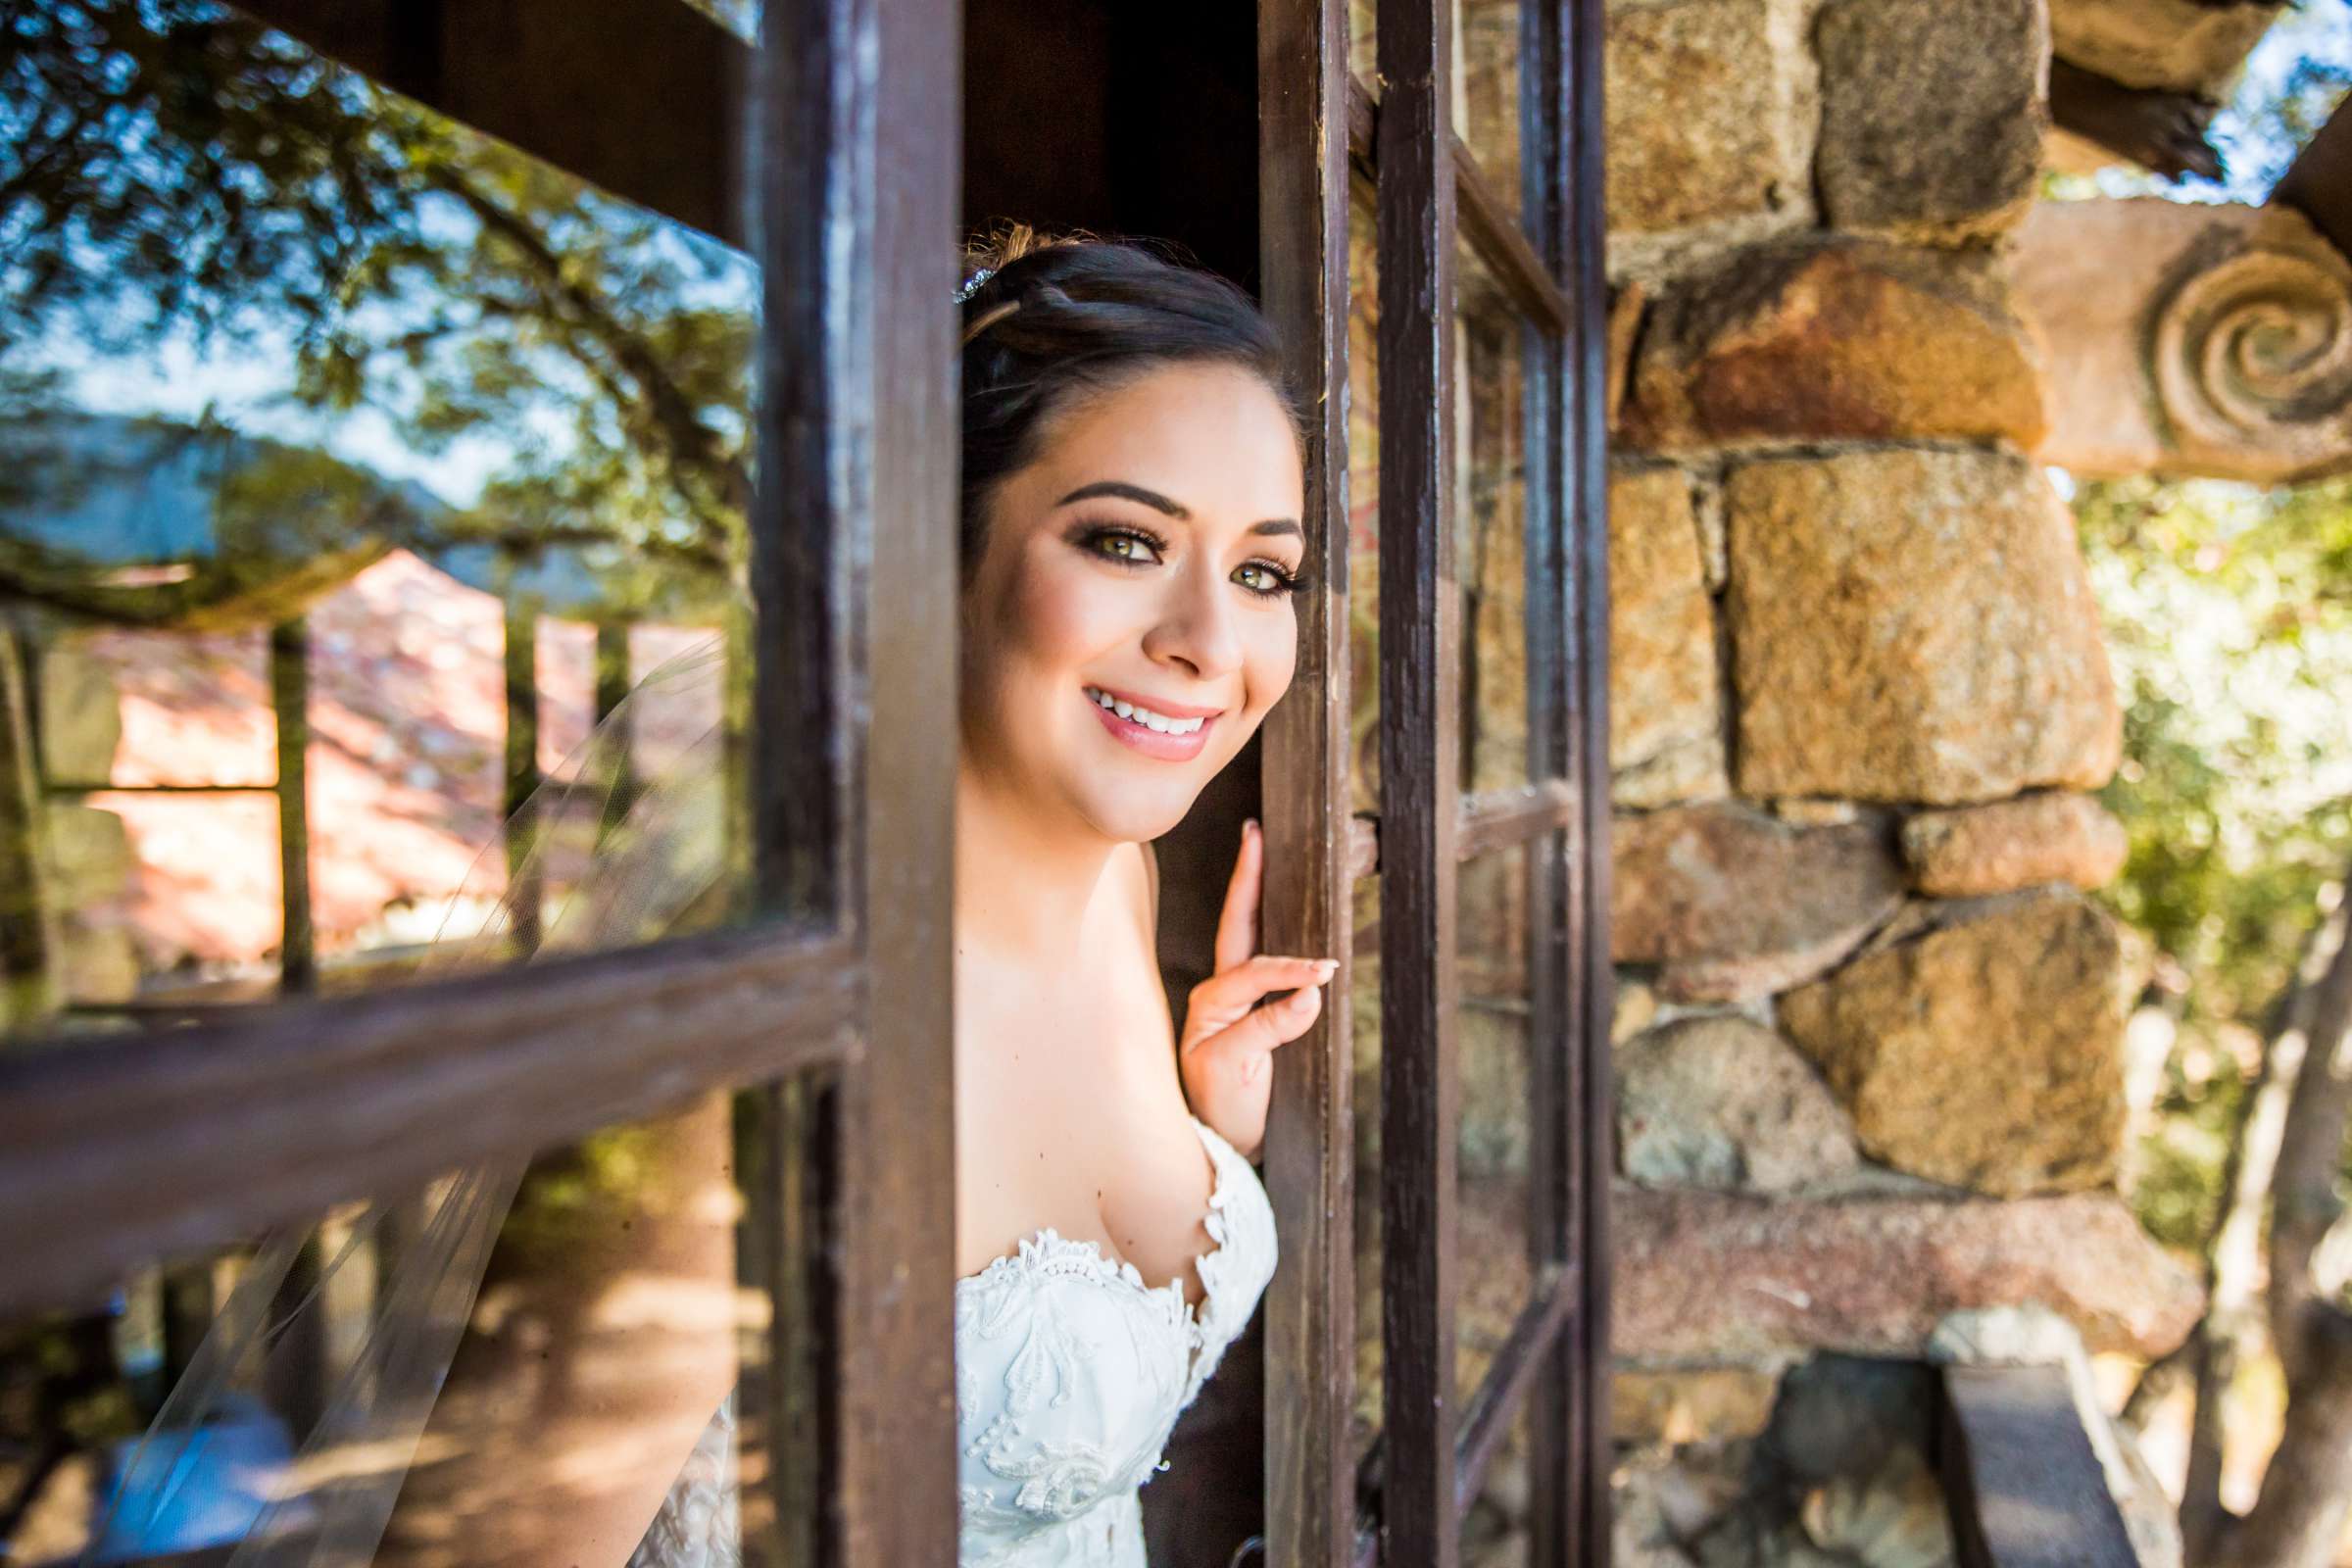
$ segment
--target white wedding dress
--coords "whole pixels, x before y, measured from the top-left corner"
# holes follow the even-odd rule
[[[1146,1568],[1139,1490],[1159,1467],[1170,1432],[1249,1321],[1276,1264],[1272,1207],[1251,1167],[1223,1138],[1195,1118],[1216,1174],[1204,1223],[1214,1245],[1196,1261],[1205,1297],[1196,1313],[1180,1280],[1150,1288],[1133,1264],[1115,1264],[1092,1242],[1065,1240],[1049,1228],[956,1286],[956,1344],[961,1522],[959,1568]]]
[[[1147,1568],[1139,1490],[1158,1469],[1172,1429],[1250,1320],[1276,1265],[1277,1250],[1272,1207],[1251,1166],[1219,1134],[1194,1118],[1215,1173],[1204,1224],[1213,1246],[1195,1261],[1204,1298],[1196,1311],[1179,1280],[1149,1287],[1133,1264],[1114,1263],[1094,1242],[1068,1240],[1046,1228],[956,1287],[955,1347],[958,1424],[959,1568]],[[731,1407],[722,1407],[634,1556],[629,1568],[730,1568],[741,1561],[727,1460],[733,1438]]]

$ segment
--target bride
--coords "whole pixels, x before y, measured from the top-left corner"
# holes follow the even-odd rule
[[[1144,1567],[1140,1489],[1159,1467],[1171,1430],[1253,1313],[1277,1260],[1272,1211],[1251,1167],[1265,1129],[1274,1051],[1311,1027],[1335,960],[1255,952],[1263,837],[1246,824],[1215,938],[1215,973],[1191,992],[1180,1030],[1168,1010],[1155,955],[1156,871],[1152,850],[1256,730],[1292,681],[1305,557],[1300,438],[1271,327],[1228,282],[1124,244],[1038,240],[1018,229],[995,242],[962,293],[959,737],[956,796],[956,1368],[960,1562],[966,1568]],[[466,1172],[397,1268],[365,1353],[304,1449],[323,1483],[270,1504],[247,1527],[232,1563],[508,1562],[682,1568],[741,1561],[732,1457],[732,1356],[716,1337],[687,1355],[608,1334],[594,1354],[573,1316],[621,1271],[615,1250],[666,1257],[678,1278],[732,1281],[726,1221],[680,1222],[686,1192],[724,1185],[727,1106],[720,1102],[656,1125],[635,1155],[674,1197],[598,1234],[567,1230],[539,1292],[549,1308],[527,1361],[638,1366],[628,1405],[541,1377],[536,1396],[516,1398],[516,1336],[483,1329],[504,1253],[492,1250],[520,1171]],[[267,1245],[120,1486],[103,1561],[151,1552],[202,1444],[182,1439],[231,1400],[223,1391],[253,1350],[288,1337],[270,1302],[300,1248],[298,1237]],[[585,1435],[622,1422],[638,1455],[584,1493],[575,1472]],[[642,886],[600,854],[596,870],[631,918],[644,915]],[[402,1455],[354,1469],[346,1454]]]
[[[1149,842],[1173,827],[1288,689],[1297,654],[1295,596],[1305,581],[1300,448],[1270,327],[1237,289],[1127,247],[1084,242],[1022,249],[1016,240],[964,304],[962,592],[956,909],[956,1352],[964,1563],[1143,1563],[1138,1489],[1158,1463],[1169,1430],[1250,1317],[1275,1263],[1272,1213],[1250,1166],[1265,1131],[1272,1051],[1312,1024],[1334,961],[1254,952],[1263,838],[1247,826],[1217,931],[1214,974],[1192,992],[1182,1031],[1172,1029],[1154,956],[1155,877]]]

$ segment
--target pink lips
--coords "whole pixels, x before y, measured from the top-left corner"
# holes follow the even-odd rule
[[[1104,709],[1082,690],[1081,698],[1112,736],[1141,754],[1158,760],[1174,761],[1190,760],[1200,754],[1217,719],[1212,715],[1200,714],[1204,720],[1199,729],[1187,734],[1178,735],[1154,731],[1145,724],[1118,716],[1114,711]],[[1197,716],[1178,712],[1169,716]]]

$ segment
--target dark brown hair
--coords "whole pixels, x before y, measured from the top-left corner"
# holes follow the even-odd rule
[[[1150,369],[1172,364],[1225,363],[1257,374],[1280,399],[1298,432],[1298,420],[1273,328],[1247,294],[1220,276],[1165,258],[1140,244],[1078,236],[1046,238],[1023,226],[1000,231],[966,250],[966,274],[992,270],[962,304],[960,551],[967,574],[980,559],[988,504],[1000,482],[1034,459],[1051,420],[1085,397],[1100,395]]]

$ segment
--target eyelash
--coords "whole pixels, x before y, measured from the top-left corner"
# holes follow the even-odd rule
[[[1170,543],[1165,537],[1130,524],[1098,525],[1082,535],[1081,548],[1114,564],[1139,566],[1151,564],[1110,553],[1100,548],[1102,541],[1112,538],[1128,538],[1138,541],[1158,552],[1164,552]],[[1293,572],[1277,562],[1261,557],[1243,563],[1245,566],[1258,567],[1275,577],[1276,587],[1260,589],[1242,584],[1246,592],[1264,600],[1294,595],[1307,585],[1304,574]]]

